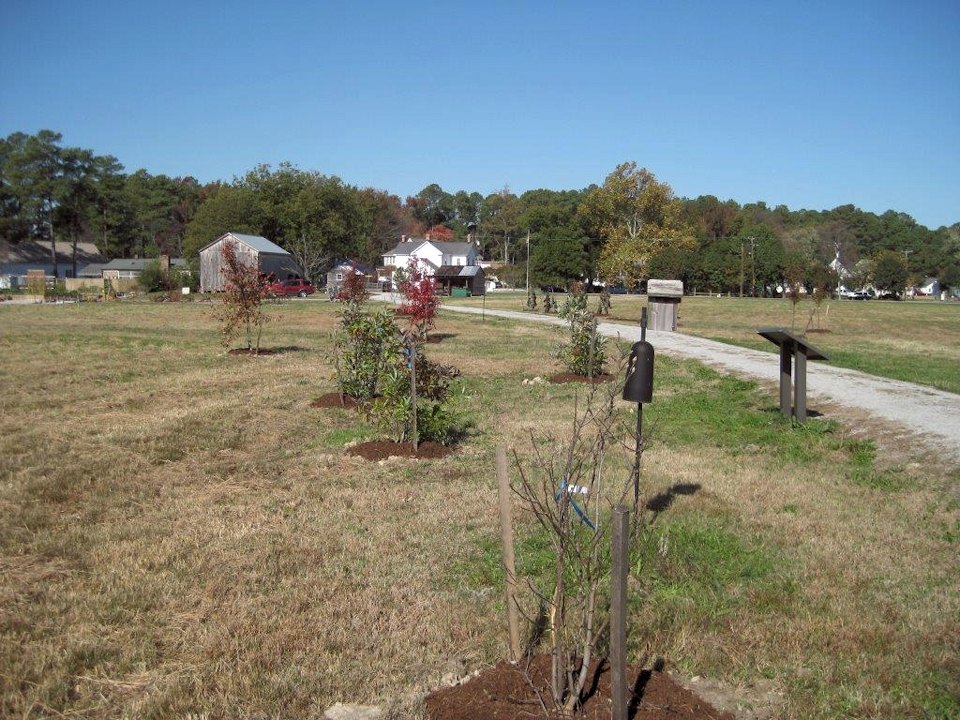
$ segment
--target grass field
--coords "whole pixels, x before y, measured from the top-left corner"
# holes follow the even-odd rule
[[[960,303],[918,300],[904,302],[831,300],[823,304],[819,318],[814,318],[808,338],[812,344],[826,352],[832,364],[890,378],[914,382],[960,394]],[[795,327],[798,332],[805,331],[815,306],[811,300],[801,300],[794,315],[792,303],[784,299],[724,298],[698,296],[682,298],[678,327],[680,332],[743,346],[775,352],[777,348],[756,334],[757,328],[764,326]],[[639,322],[641,307],[646,304],[646,296],[618,295],[612,297],[611,321]],[[486,307],[519,310],[524,309],[526,294],[519,291],[489,294]],[[478,305],[480,298],[460,299],[445,298],[444,303]]]
[[[273,306],[263,345],[285,351],[259,359],[224,355],[210,305],[198,303],[0,306],[0,717],[317,718],[335,701],[386,704],[393,718],[422,718],[419,697],[450,671],[488,667],[506,652],[493,450],[505,442],[527,456],[526,432],[564,430],[581,387],[522,384],[522,380],[551,372],[555,329],[500,320],[444,315],[436,331],[453,336],[427,348],[429,357],[461,367],[456,403],[476,428],[466,445],[444,461],[369,463],[347,455],[345,444],[376,435],[355,412],[309,408],[311,399],[333,388],[328,354],[336,307],[314,299]],[[652,444],[644,458],[644,494],[669,498],[637,550],[631,582],[630,659],[666,658],[668,666],[746,688],[759,680],[770,681],[786,695],[781,718],[953,718],[960,715],[960,471],[922,457],[893,463],[829,417],[794,428],[777,413],[775,398],[750,382],[717,374],[696,363],[659,357],[655,401],[644,413]],[[520,515],[520,566],[534,575],[542,568],[542,554]],[[684,299],[685,323],[701,303]]]

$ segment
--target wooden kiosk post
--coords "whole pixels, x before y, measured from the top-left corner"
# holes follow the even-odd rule
[[[806,370],[807,360],[829,360],[828,356],[804,340],[783,328],[775,327],[758,328],[758,334],[780,347],[780,373],[779,400],[781,413],[788,417],[792,415],[798,422],[803,423],[807,418],[806,401]],[[793,404],[791,412],[791,379],[793,375]]]

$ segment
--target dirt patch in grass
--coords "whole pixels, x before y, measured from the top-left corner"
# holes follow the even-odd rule
[[[266,348],[262,348],[258,350],[245,348],[236,348],[228,351],[228,354],[234,356],[268,356],[277,354],[277,350]]]
[[[564,372],[552,376],[548,378],[550,382],[555,384],[576,383],[591,383],[596,384],[601,383],[612,382],[615,378],[613,375],[606,373],[590,377],[568,372]]]
[[[534,717],[563,717],[558,713],[544,714],[544,709],[550,710],[550,657],[538,656],[531,660],[514,665],[503,661],[464,684],[436,691],[427,697],[425,702],[429,720],[517,720]],[[734,720],[734,715],[717,710],[662,672],[639,669],[631,666],[627,670],[628,685],[632,690],[628,715],[636,720]],[[594,663],[581,713],[576,716],[585,720],[606,720],[611,714],[611,675],[607,663]]]
[[[310,402],[310,406],[314,408],[332,408],[355,409],[359,408],[359,402],[352,396],[339,394],[341,393],[331,392],[323,395]]]
[[[457,337],[457,334],[447,333],[433,333],[428,335],[425,342],[429,344],[437,344],[445,340],[450,339]]]
[[[386,459],[390,457],[400,457],[420,459],[440,459],[446,457],[454,452],[454,448],[430,441],[420,443],[415,451],[412,443],[399,443],[387,440],[377,440],[358,444],[348,449],[349,453],[363,458],[367,460],[376,461]]]

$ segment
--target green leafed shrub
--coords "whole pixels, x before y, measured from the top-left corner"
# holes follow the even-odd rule
[[[593,377],[603,373],[607,339],[598,332],[596,315],[587,309],[586,297],[580,293],[569,297],[559,309],[558,315],[568,321],[569,342],[559,343],[554,352],[554,356],[562,362],[571,373],[588,377]]]
[[[402,355],[403,343],[399,329],[388,311],[367,312],[361,302],[347,302],[344,307],[341,319],[341,326],[335,337],[335,357],[336,379],[341,393],[352,396],[362,404],[371,402],[378,393],[384,368],[396,364],[396,358]]]
[[[420,441],[432,440],[444,444],[450,444],[463,434],[464,422],[447,406],[451,395],[450,382],[461,373],[456,367],[437,364],[427,359],[418,344],[416,351],[417,409],[417,434]],[[411,439],[413,430],[413,410],[411,390],[411,374],[407,356],[401,353],[385,365],[381,377],[381,393],[372,404],[371,414],[381,430],[398,442],[405,442]]]

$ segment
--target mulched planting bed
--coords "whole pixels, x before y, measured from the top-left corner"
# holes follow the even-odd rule
[[[550,382],[557,384],[580,382],[581,383],[601,383],[612,382],[615,378],[613,375],[606,373],[590,377],[568,372],[564,372],[552,376],[548,378]]]
[[[504,662],[461,685],[438,690],[428,695],[425,701],[429,720],[530,720],[534,718],[562,718],[558,712],[544,714],[538,695],[550,708],[550,657],[542,655],[515,665]],[[626,671],[633,693],[627,716],[636,720],[736,720],[732,714],[718,711],[664,673],[657,671],[642,671],[631,666]],[[609,666],[595,663],[586,687],[588,696],[577,715],[568,717],[572,720],[608,720],[611,716],[611,691]]]
[[[259,351],[245,348],[230,349],[227,354],[237,356],[241,355],[246,356],[267,356],[276,354],[278,352],[274,349],[262,348]]]
[[[387,440],[377,440],[358,444],[349,448],[348,453],[369,460],[376,461],[385,459],[392,456],[421,459],[439,459],[454,453],[455,448],[430,441],[419,443],[418,450],[414,450],[412,443],[398,443]]]
[[[359,403],[353,396],[347,395],[341,396],[339,393],[333,392],[322,395],[311,402],[310,406],[316,408],[332,408],[355,409],[359,407]]]

